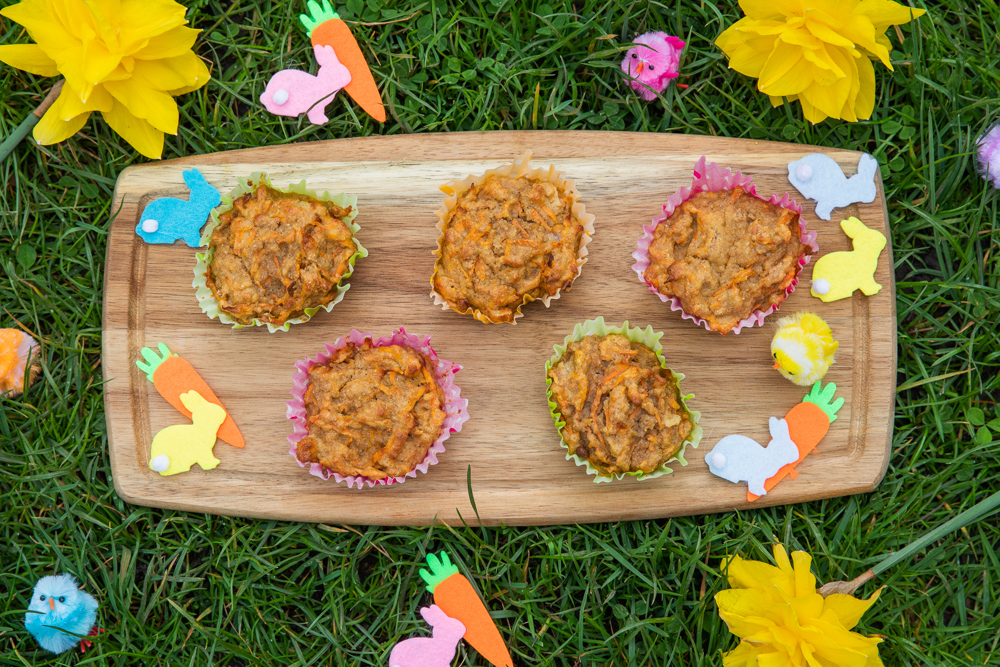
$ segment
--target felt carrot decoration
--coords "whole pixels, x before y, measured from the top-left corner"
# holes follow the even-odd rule
[[[329,0],[322,0],[322,5],[315,0],[311,0],[307,3],[309,14],[300,14],[300,19],[307,31],[313,46],[333,46],[337,59],[350,71],[351,81],[343,88],[364,111],[380,122],[385,122],[386,115],[378,89],[371,71],[355,38],[346,24],[333,9]]]
[[[188,418],[192,418],[192,412],[181,402],[181,394],[194,390],[208,402],[224,408],[220,401],[190,363],[170,351],[164,343],[158,343],[159,355],[150,348],[142,348],[141,353],[147,362],[135,361],[138,367],[154,385],[161,396]],[[225,419],[217,434],[220,439],[235,447],[242,448],[246,445],[243,438],[228,412]]]
[[[787,476],[794,478],[797,474],[794,467],[813,451],[828,431],[830,425],[837,417],[837,413],[844,403],[844,398],[833,399],[837,386],[829,382],[824,390],[821,382],[817,382],[803,400],[789,411],[784,418],[788,425],[789,436],[799,450],[799,456],[797,460],[780,468],[777,473],[765,481],[764,487],[768,492],[779,482]],[[753,503],[759,496],[747,492],[747,500]]]
[[[430,553],[426,558],[430,570],[420,569],[419,574],[427,584],[426,589],[433,594],[435,603],[446,615],[461,622],[467,628],[463,638],[486,659],[497,667],[513,667],[513,661],[496,625],[490,616],[486,607],[466,577],[459,573],[446,552],[441,552],[440,557]]]

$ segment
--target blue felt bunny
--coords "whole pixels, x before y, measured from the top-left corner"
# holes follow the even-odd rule
[[[201,229],[206,223],[211,210],[221,202],[221,197],[218,191],[208,183],[198,169],[188,169],[183,172],[184,180],[190,190],[189,200],[185,201],[177,198],[167,197],[158,198],[149,203],[144,210],[135,231],[149,244],[171,244],[181,238],[189,247],[200,247]]]

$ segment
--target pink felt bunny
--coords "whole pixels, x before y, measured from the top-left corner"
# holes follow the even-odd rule
[[[421,615],[432,628],[432,637],[416,637],[407,639],[397,644],[391,652],[389,659],[389,667],[449,667],[457,649],[457,645],[466,632],[465,626],[459,621],[448,616],[436,605],[420,609]]]
[[[305,112],[311,123],[319,125],[328,121],[325,111],[326,106],[332,101],[336,93],[352,81],[349,69],[340,63],[332,46],[314,45],[314,53],[320,68],[316,76],[300,70],[290,69],[279,71],[271,77],[260,100],[267,110],[276,115],[297,116]]]

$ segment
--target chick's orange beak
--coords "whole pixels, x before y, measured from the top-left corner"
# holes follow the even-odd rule
[[[50,607],[51,610],[54,610],[54,599],[50,597],[48,600]]]
[[[778,370],[780,369],[780,364],[777,362],[775,362],[773,366],[773,369]]]
[[[645,64],[641,61],[636,65],[635,70],[635,74],[640,74],[643,70],[645,66]]]

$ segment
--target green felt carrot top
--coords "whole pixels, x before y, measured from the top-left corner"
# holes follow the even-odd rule
[[[458,568],[452,564],[447,552],[441,552],[440,558],[432,553],[427,555],[426,559],[429,569],[420,569],[419,574],[426,583],[426,587],[427,591],[433,594],[437,586],[453,575],[459,574]]]
[[[167,346],[162,342],[158,344],[159,355],[150,348],[146,347],[142,348],[141,353],[145,359],[146,363],[137,360],[136,364],[139,369],[146,374],[149,381],[154,383],[154,375],[159,366],[172,356],[176,357],[176,354],[172,354]]]
[[[314,0],[310,0],[307,4],[308,9],[308,13],[299,15],[300,20],[307,31],[307,35],[311,37],[314,30],[320,25],[329,20],[336,19],[340,19],[339,15],[333,8],[329,0],[322,0],[322,5]]]
[[[809,393],[803,398],[803,402],[812,403],[821,409],[827,416],[830,423],[836,420],[839,409],[844,405],[844,398],[838,398],[835,402],[833,400],[836,390],[836,385],[832,383],[828,383],[826,387],[822,389],[822,383],[818,382],[812,386]]]

